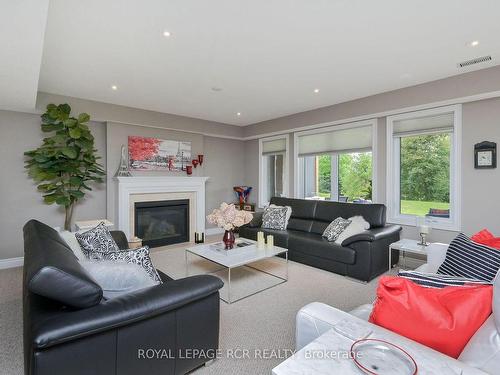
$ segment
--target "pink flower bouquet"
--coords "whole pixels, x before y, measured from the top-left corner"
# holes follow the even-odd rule
[[[218,209],[214,209],[207,217],[208,222],[222,228],[227,231],[231,231],[238,227],[239,227],[248,223],[252,220],[253,216],[250,212],[245,211],[236,209],[235,204],[228,204],[223,202]]]

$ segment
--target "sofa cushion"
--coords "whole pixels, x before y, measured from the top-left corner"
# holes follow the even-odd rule
[[[79,263],[77,258],[72,251],[53,228],[35,220],[31,220],[24,226],[25,256],[24,268],[25,276],[25,284],[32,293],[57,301],[65,305],[77,308],[88,308],[101,302],[103,293],[101,288]]]
[[[350,248],[344,247],[329,241],[320,235],[312,233],[306,233],[298,231],[293,231],[289,230],[289,249],[310,255],[331,260],[342,263],[349,264],[354,264],[355,262],[356,255],[354,250]]]
[[[360,234],[365,232],[366,230],[370,229],[370,225],[363,217],[358,215],[359,216],[350,217],[351,224],[341,233],[335,241],[337,244],[342,245],[345,240],[352,237]]]
[[[94,261],[112,261],[136,264],[142,267],[148,274],[155,283],[163,283],[155,268],[150,257],[150,251],[148,246],[139,247],[141,248],[105,252],[93,251],[90,255],[90,259]]]
[[[280,230],[285,230],[287,226],[287,221],[288,207],[275,207],[277,206],[271,207],[271,206],[266,208],[263,214],[262,219],[262,228]]]
[[[491,313],[492,287],[485,285],[473,285],[466,287],[447,287],[442,289],[426,288],[413,283],[409,280],[397,277],[382,276],[377,291],[377,297],[369,321],[422,344],[454,358],[458,357],[467,343],[473,335],[486,320]]]
[[[118,297],[122,295],[156,285],[159,285],[150,276],[143,267],[137,264],[111,261],[87,261],[79,262],[98,283],[103,290],[104,299],[110,299]]]
[[[322,234],[322,237],[326,238],[329,242],[332,242],[337,240],[341,233],[345,231],[347,227],[351,225],[351,220],[345,219],[341,217],[338,217],[331,222]]]
[[[103,221],[95,227],[87,231],[80,233],[75,233],[75,236],[79,243],[86,257],[89,258],[91,253],[95,251],[104,252],[110,252],[117,251],[120,249]]]
[[[500,251],[493,248],[475,243],[464,234],[460,233],[449,245],[444,262],[442,263],[437,272],[439,274],[450,275],[469,278],[491,282],[493,281],[500,268]]]
[[[340,216],[340,217],[349,218],[355,216],[362,216],[369,223],[371,228],[381,227],[385,225],[386,213],[386,207],[382,204],[368,204],[346,203],[326,201],[317,201],[317,203],[315,214],[315,220],[329,222]]]

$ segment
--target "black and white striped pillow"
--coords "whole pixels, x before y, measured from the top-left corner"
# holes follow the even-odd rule
[[[443,275],[424,273],[416,271],[399,271],[398,276],[408,279],[424,287],[435,288],[443,288],[449,286],[463,286],[468,284],[491,285],[491,283],[480,280],[466,278],[454,276],[447,275]]]
[[[500,251],[487,246],[481,245],[474,242],[461,232],[450,244],[444,261],[439,268],[437,273],[443,275],[449,275],[491,282],[493,281],[500,267]]]

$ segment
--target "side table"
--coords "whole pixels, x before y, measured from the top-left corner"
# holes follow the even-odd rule
[[[406,269],[406,253],[410,253],[423,255],[427,256],[427,249],[429,245],[425,246],[419,244],[417,240],[406,239],[402,239],[389,245],[389,269],[392,269],[391,260],[392,250],[397,250],[401,252],[403,257],[403,269]]]

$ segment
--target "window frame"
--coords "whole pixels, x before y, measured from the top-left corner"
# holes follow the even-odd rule
[[[459,231],[461,227],[461,162],[462,118],[462,107],[460,104],[410,112],[386,117],[387,130],[386,128],[387,167],[386,192],[387,196],[386,200],[387,208],[387,221],[390,223],[417,227],[420,216],[401,213],[400,202],[400,189],[401,185],[400,176],[400,137],[393,137],[394,127],[395,121],[414,119],[452,113],[454,118],[453,131],[451,135],[450,168],[450,218],[425,217],[426,222],[436,229],[455,231]],[[416,131],[414,135],[425,134],[439,133],[439,131],[428,130]]]
[[[264,195],[265,188],[267,184],[266,177],[267,177],[264,173],[264,165],[263,161],[263,157],[271,154],[263,155],[263,143],[269,141],[281,139],[285,139],[285,151],[281,152],[271,153],[277,155],[284,155],[283,166],[283,195],[288,197],[289,193],[289,138],[288,133],[284,135],[280,135],[269,137],[259,139],[259,175],[258,198],[258,207],[263,208],[269,205],[269,201],[264,200]]]
[[[347,152],[331,152],[325,154],[334,155],[339,155],[343,153],[356,152],[364,152],[371,151],[372,155],[372,203],[379,203],[379,199],[377,186],[378,156],[378,143],[377,139],[378,135],[378,122],[376,118],[373,119],[353,122],[337,125],[333,125],[329,124],[321,127],[310,130],[295,132],[293,136],[294,145],[293,149],[294,173],[293,181],[294,185],[294,197],[299,198],[298,194],[299,190],[299,172],[300,174],[298,149],[299,137],[305,135],[323,133],[332,131],[349,129],[361,127],[366,127],[370,126],[372,130],[372,142],[371,149],[362,148],[350,150]],[[338,191],[338,172],[336,180]]]

